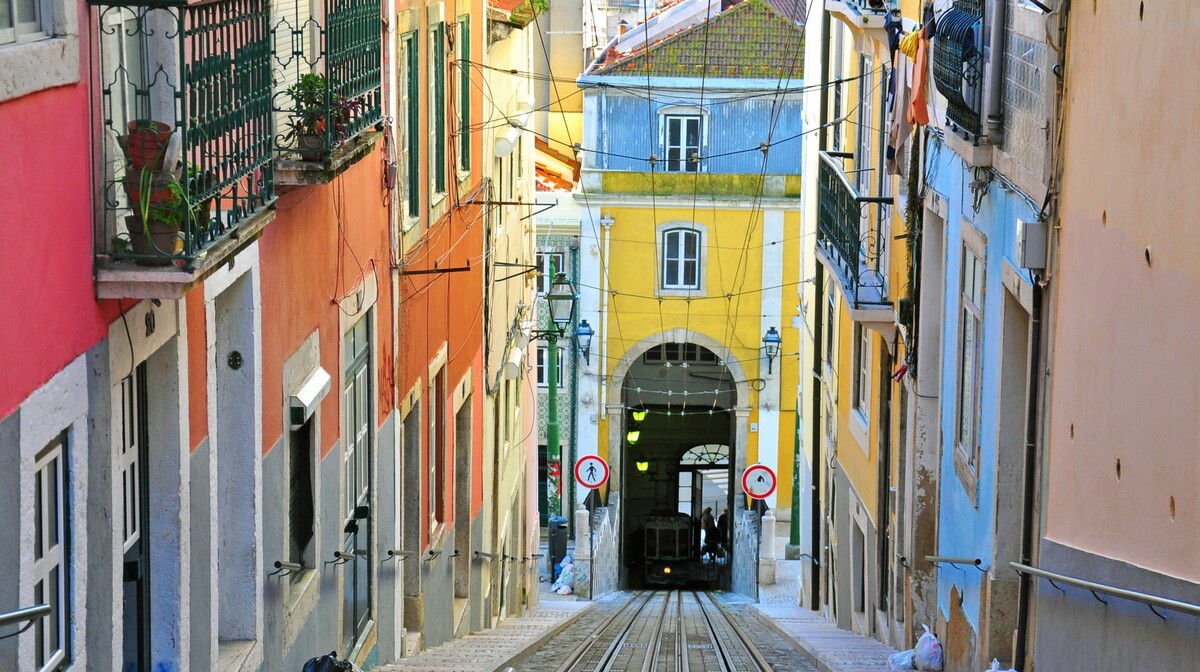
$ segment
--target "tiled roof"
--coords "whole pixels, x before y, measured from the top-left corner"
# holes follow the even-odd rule
[[[803,75],[803,28],[801,24],[778,11],[778,7],[791,5],[798,0],[745,0],[703,22],[692,25],[649,46],[609,61],[596,70],[597,75],[636,75],[721,78],[785,78],[800,79]]]

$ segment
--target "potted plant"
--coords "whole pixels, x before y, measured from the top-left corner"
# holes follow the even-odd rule
[[[129,161],[133,168],[138,171],[148,168],[155,171],[162,170],[166,151],[173,129],[167,124],[158,120],[139,119],[129,121],[127,125],[128,133],[125,150]]]
[[[134,214],[126,218],[131,251],[140,256],[138,263],[144,265],[166,265],[170,263],[169,257],[178,253],[180,236],[186,226],[195,236],[210,219],[211,199],[195,200],[193,195],[203,192],[210,176],[189,163],[182,181],[171,173],[144,169],[125,181],[125,188]]]
[[[296,84],[289,87],[286,92],[293,102],[293,110],[287,125],[289,130],[284,137],[285,141],[294,141],[302,159],[308,161],[321,161],[333,147],[341,145],[349,136],[349,124],[362,105],[361,101],[330,93],[325,77],[318,73],[304,73]]]

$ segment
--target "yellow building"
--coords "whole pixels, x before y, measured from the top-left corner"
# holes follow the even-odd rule
[[[621,535],[626,561],[635,556],[643,517],[658,512],[683,512],[699,518],[706,507],[717,518],[726,507],[731,513],[719,544],[705,534],[705,555],[714,560],[708,580],[752,595],[758,572],[757,545],[738,544],[748,527],[740,477],[748,465],[763,463],[776,472],[778,485],[765,499],[769,508],[790,516],[799,375],[797,301],[800,277],[800,94],[803,57],[801,17],[781,14],[766,0],[747,0],[706,21],[702,18],[663,40],[635,26],[578,79],[584,95],[583,171],[576,201],[581,207],[580,266],[581,315],[597,332],[583,361],[579,405],[579,454],[597,453],[610,461],[609,504],[619,500],[622,519]],[[640,567],[627,561],[626,585],[641,585]],[[680,25],[666,12],[662,21],[677,31]]]

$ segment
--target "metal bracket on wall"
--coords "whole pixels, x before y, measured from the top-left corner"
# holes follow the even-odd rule
[[[466,265],[460,267],[438,268],[435,261],[433,269],[409,270],[401,270],[400,275],[424,275],[446,273],[466,272],[471,270],[470,262],[468,259]]]

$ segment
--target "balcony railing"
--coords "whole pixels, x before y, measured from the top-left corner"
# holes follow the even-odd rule
[[[933,42],[933,72],[937,90],[947,99],[947,123],[972,135],[980,134],[984,66],[982,36],[982,0],[956,0],[953,6],[938,18],[936,36]]]
[[[135,271],[138,278],[148,277],[141,266],[165,266],[157,276],[178,271],[194,275],[220,261],[219,257],[237,248],[238,238],[262,227],[274,198],[272,167],[269,16],[267,0],[225,0],[198,5],[173,5],[160,2],[148,5],[96,3],[100,108],[97,122],[101,200],[97,225],[98,278],[109,272]],[[157,296],[162,294],[132,292],[125,296]]]
[[[317,164],[310,168],[323,169],[338,161],[355,140],[382,121],[382,46],[381,5],[380,0],[332,0],[311,4],[305,0],[291,0],[275,4],[271,31],[275,77],[273,104],[276,126],[275,149],[281,159]]]
[[[886,279],[878,270],[878,248],[874,243],[876,232],[862,229],[862,204],[892,204],[892,197],[878,197],[860,196],[842,168],[842,160],[853,158],[853,154],[821,151],[819,165],[817,245],[820,253],[837,274],[847,296],[854,307],[864,304],[887,305]]]

